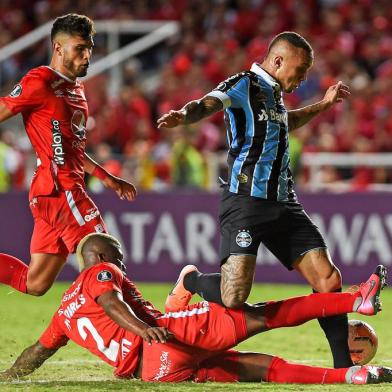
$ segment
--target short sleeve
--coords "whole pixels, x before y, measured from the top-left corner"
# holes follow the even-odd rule
[[[60,326],[59,321],[57,317],[57,312],[53,317],[50,324],[44,332],[39,339],[39,341],[45,348],[50,349],[57,349],[61,347],[66,345],[69,339]]]
[[[122,292],[122,288],[124,276],[120,269],[114,265],[109,263],[100,263],[89,271],[88,284],[86,288],[91,296],[91,297],[95,299],[106,292],[111,291],[115,291]]]
[[[246,73],[241,73],[233,76],[220,83],[214,90],[207,94],[207,96],[212,96],[217,98],[221,100],[225,109],[229,107],[238,108],[242,107],[244,103],[248,101],[249,83],[249,78]]]
[[[6,105],[9,110],[15,115],[21,112],[30,111],[40,106],[44,103],[46,94],[46,86],[44,80],[37,75],[26,75],[20,82],[19,84],[15,85],[13,89],[8,96],[0,98],[0,102]]]

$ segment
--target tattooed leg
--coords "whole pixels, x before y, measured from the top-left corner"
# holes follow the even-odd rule
[[[256,257],[251,255],[231,255],[223,265],[222,264],[221,271],[222,275],[221,280],[221,290],[222,300],[225,306],[231,308],[239,308],[245,303],[250,293],[253,281],[256,261]]]

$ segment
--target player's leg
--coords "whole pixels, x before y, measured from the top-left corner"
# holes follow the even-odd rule
[[[195,381],[200,382],[210,381],[215,382],[257,382],[264,381],[268,382],[285,383],[322,384],[351,382],[351,378],[345,379],[349,369],[330,369],[290,363],[278,357],[265,354],[255,353],[243,353],[232,350],[228,350],[204,361],[200,364],[200,368],[197,373]]]
[[[28,268],[27,279],[26,285],[28,294],[38,296],[44,295],[50,288],[53,284],[66,261],[67,254],[50,254],[36,253],[31,255],[31,261]]]
[[[46,293],[52,285],[62,268],[66,260],[67,254],[51,254],[37,253],[31,255],[31,260],[28,266],[18,259],[12,256],[4,254],[0,254],[0,282],[8,285],[21,292],[36,296],[40,296]]]
[[[256,256],[252,255],[242,255],[238,254],[229,256],[225,263],[221,267],[221,273],[205,274],[198,271],[196,267],[189,265],[182,270],[176,283],[166,299],[165,306],[166,312],[175,311],[187,306],[193,294],[198,294],[207,301],[216,303],[231,308],[240,308],[246,301],[250,293],[253,281],[256,262]]]
[[[259,222],[263,223],[265,219],[272,219],[260,215],[258,204],[251,198],[224,192],[222,198],[220,209],[220,223],[221,239],[220,248],[221,274],[203,274],[196,270],[182,271],[176,284],[166,301],[165,305],[166,309],[171,311],[176,310],[187,305],[192,294],[197,293],[205,300],[223,305],[230,308],[240,308],[248,298],[253,282],[257,252],[260,241],[258,230]]]
[[[53,223],[58,229],[62,240],[65,244],[69,253],[74,253],[79,242],[83,238],[88,234],[97,232],[106,234],[107,230],[99,211],[97,207],[90,197],[82,190],[65,191],[61,196],[61,216],[55,215]]]
[[[31,259],[29,266],[15,257],[5,254],[0,254],[0,282],[11,286],[21,292],[37,296],[43,295],[52,285],[65,262],[68,253],[67,249],[61,239],[58,231],[51,226],[35,213],[34,216],[34,228],[30,245]]]
[[[106,229],[96,206],[83,190],[67,191],[54,198],[44,197],[38,199],[37,206],[38,212],[44,216],[45,220],[34,210],[35,224],[32,240],[31,249],[32,257],[27,278],[27,289],[29,294],[38,295],[43,295],[52,285],[62,268],[69,253],[74,253],[78,243],[85,235],[98,231],[102,232]]]
[[[253,305],[245,304],[244,309],[245,321],[248,337],[266,330],[283,327],[290,327],[302,324],[312,319],[339,315],[354,312],[365,315],[375,315],[381,309],[380,292],[386,285],[386,268],[383,266],[378,266],[375,271],[365,283],[361,284],[355,292],[345,293],[320,293],[290,298],[284,300],[267,302]],[[234,313],[232,317],[238,317]]]
[[[4,253],[0,253],[0,283],[10,286],[19,291],[23,293],[27,293],[27,285],[26,287],[27,280],[28,266],[24,262],[13,256]]]
[[[267,372],[267,377],[262,381],[281,383],[321,384],[331,384],[340,383],[355,384],[359,385],[364,384],[371,384],[388,383],[392,382],[392,369],[387,367],[379,366],[353,366],[346,368],[341,368],[335,369],[311,366],[293,363],[291,363],[279,357],[273,357]],[[256,361],[258,358],[252,358]]]
[[[316,249],[306,253],[297,260],[293,266],[309,283],[315,292],[323,293],[328,292],[340,292],[342,289],[342,281],[340,272],[333,263],[328,253],[327,249]],[[332,352],[335,368],[352,366],[352,362],[348,346],[348,320],[347,315],[343,314],[335,316],[318,318],[318,321],[326,336]]]
[[[325,242],[320,232],[305,212],[300,204],[288,203],[285,207],[285,212],[281,220],[281,225],[284,229],[280,233],[279,239],[285,238],[283,244],[287,244],[287,246],[279,246],[279,242],[273,243],[273,239],[271,241],[273,244],[273,252],[284,265],[289,269],[296,269],[309,283],[315,292],[337,292],[341,291],[342,283],[340,272],[332,262],[329,256]],[[333,316],[329,318],[320,317],[319,322],[328,340],[332,353],[335,367],[350,367],[352,364],[347,342],[348,336],[348,324],[347,315],[343,315]]]
[[[199,272],[195,265],[186,265],[182,269],[174,286],[168,295],[165,302],[165,312],[175,312],[186,307],[189,303],[194,293],[198,293],[205,300],[223,305],[220,291],[221,275],[220,273],[214,273],[206,274]]]
[[[256,256],[250,255],[231,255],[221,267],[221,291],[222,301],[225,306],[231,308],[240,308],[246,301],[250,293],[254,277],[256,261]]]

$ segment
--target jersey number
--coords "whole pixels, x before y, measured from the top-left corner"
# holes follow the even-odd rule
[[[102,338],[92,323],[89,318],[84,317],[77,320],[77,325],[79,333],[82,339],[86,341],[87,335],[87,331],[90,332],[97,345],[98,350],[106,356],[111,361],[115,362],[117,358],[120,346],[118,342],[111,340],[109,347],[106,347]]]

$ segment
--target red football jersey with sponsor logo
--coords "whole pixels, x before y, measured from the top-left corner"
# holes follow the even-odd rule
[[[0,98],[1,102],[5,104],[13,114],[22,113],[25,128],[32,145],[37,155],[37,169],[32,180],[30,196],[49,195],[58,190],[69,190],[80,187],[84,188],[84,155],[86,135],[86,123],[88,115],[88,108],[83,85],[79,80],[75,82],[47,66],[40,66],[29,71],[15,87],[9,96]]]
[[[115,375],[122,377],[131,376],[137,367],[142,340],[140,337],[122,328],[107,316],[104,310],[96,301],[97,297],[108,291],[114,290],[125,293],[124,297],[137,315],[145,321],[143,314],[150,318],[152,313],[160,316],[160,312],[142,298],[132,282],[125,278],[119,268],[110,263],[100,263],[83,271],[78,278],[64,294],[61,305],[53,317],[49,326],[40,338],[40,343],[47,348],[54,349],[65,345],[69,339],[88,350],[116,368]]]

